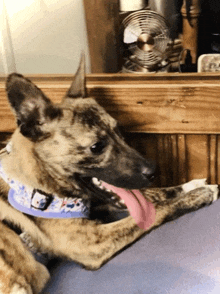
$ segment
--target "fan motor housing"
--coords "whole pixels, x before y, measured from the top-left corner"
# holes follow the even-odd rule
[[[137,40],[137,45],[141,50],[145,51],[149,51],[153,49],[154,45],[154,40],[153,36],[149,35],[151,34],[144,33],[140,35]]]

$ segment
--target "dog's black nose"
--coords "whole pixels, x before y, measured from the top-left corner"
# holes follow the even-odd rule
[[[151,182],[155,179],[155,166],[151,165],[153,166],[148,167],[144,166],[146,167],[142,167],[142,174],[145,178]]]

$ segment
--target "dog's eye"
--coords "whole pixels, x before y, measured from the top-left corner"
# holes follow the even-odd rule
[[[91,152],[96,155],[100,155],[103,151],[106,146],[106,141],[104,140],[100,141],[99,141],[90,147]]]

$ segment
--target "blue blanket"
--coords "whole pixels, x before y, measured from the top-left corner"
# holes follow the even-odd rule
[[[53,271],[53,275],[51,281],[43,294],[70,294],[74,293],[81,294],[188,294],[220,294],[220,199],[210,206],[184,216],[172,222],[165,224],[140,240],[114,258],[98,271],[88,271],[75,264],[74,262],[63,262]]]

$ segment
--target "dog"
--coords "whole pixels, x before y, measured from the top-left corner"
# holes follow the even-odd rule
[[[37,251],[46,252],[52,256],[66,258],[80,264],[87,269],[95,270],[99,268],[124,248],[155,228],[166,222],[211,203],[218,198],[218,185],[207,185],[205,180],[195,180],[176,187],[164,188],[149,188],[155,173],[155,165],[126,144],[117,128],[117,122],[92,98],[86,96],[85,69],[83,56],[73,82],[60,104],[54,105],[40,89],[29,80],[17,73],[10,74],[7,79],[6,88],[9,103],[17,121],[17,127],[7,145],[0,153],[0,293],[40,293],[48,281],[50,276],[48,269],[36,260],[23,236],[26,234]]]

